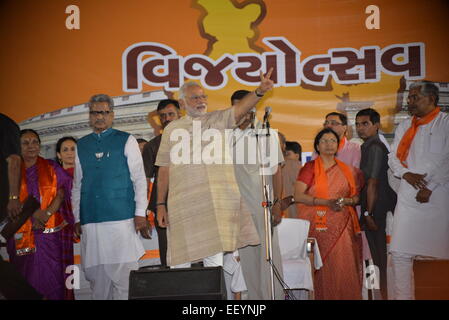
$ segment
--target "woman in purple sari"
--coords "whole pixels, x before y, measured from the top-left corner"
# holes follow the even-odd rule
[[[70,136],[66,136],[61,138],[57,141],[56,148],[57,161],[70,177],[71,185],[73,181],[75,163],[76,139]],[[63,265],[65,271],[68,266],[74,265],[74,242],[78,242],[81,240],[75,237],[74,226],[74,217],[72,211],[71,204],[70,201],[67,205],[69,209],[69,213],[66,218],[67,226],[63,228],[62,232],[63,244]],[[66,287],[65,292],[65,300],[74,300],[74,290]],[[65,273],[65,278],[66,282],[70,274]]]
[[[71,190],[71,180],[69,176],[56,162],[39,157],[40,145],[39,135],[34,130],[26,129],[21,131],[21,147],[23,160],[20,193],[21,202],[29,195],[34,196],[41,204],[40,209],[36,210],[23,226],[17,232],[13,238],[8,241],[8,253],[11,261],[28,282],[32,286],[47,299],[54,300],[62,300],[65,296],[65,272],[63,260],[63,243],[62,230],[67,226],[71,213],[69,206]]]

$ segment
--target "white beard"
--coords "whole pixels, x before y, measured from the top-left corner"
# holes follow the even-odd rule
[[[200,111],[195,108],[190,106],[186,104],[186,110],[187,114],[193,118],[199,117],[207,113],[207,104],[203,103],[202,105],[205,107],[204,111]]]

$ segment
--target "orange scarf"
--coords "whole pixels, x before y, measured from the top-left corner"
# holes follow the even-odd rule
[[[406,169],[409,166],[405,163],[408,156],[410,147],[417,132],[419,126],[427,124],[431,122],[440,112],[440,108],[436,107],[432,112],[421,118],[417,118],[415,115],[412,119],[411,127],[406,131],[401,140],[398,146],[397,152],[397,156],[401,163]]]
[[[37,167],[39,191],[40,195],[41,209],[46,210],[56,196],[57,190],[57,179],[55,171],[48,161],[40,157],[39,156],[36,163]],[[17,231],[15,243],[16,245],[16,255],[22,255],[32,253],[36,251],[34,239],[34,233],[32,227],[32,217],[30,217],[21,228]],[[60,226],[65,222],[61,215],[57,212],[55,212],[46,223],[45,228],[50,230],[55,227]],[[22,167],[20,193],[20,201],[23,202],[28,196],[26,177],[26,170],[22,161]],[[52,232],[45,230],[49,233]]]
[[[343,138],[340,139],[339,147],[338,148],[338,152],[342,150],[345,144],[347,139],[346,138],[344,135]]]
[[[326,171],[324,165],[322,158],[319,155],[314,162],[314,166],[315,184],[316,190],[315,194],[317,198],[329,199],[328,182]],[[349,166],[339,160],[335,158],[337,164],[342,171],[345,177],[349,184],[350,190],[350,197],[354,197],[357,193],[355,179]],[[327,221],[326,214],[329,209],[327,206],[315,206],[316,211],[317,213],[315,217],[315,229],[318,231],[327,231]],[[356,234],[360,233],[360,228],[357,214],[355,210],[352,206],[347,206],[349,212],[353,221],[354,229]]]

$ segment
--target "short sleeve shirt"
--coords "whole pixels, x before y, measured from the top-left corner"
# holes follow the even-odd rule
[[[361,195],[361,202],[362,210],[366,210],[367,202],[367,184],[369,179],[374,179],[378,180],[377,188],[378,200],[376,203],[375,211],[381,211],[384,215],[388,210],[393,210],[396,203],[396,195],[389,185],[387,172],[388,168],[388,150],[382,141],[380,140],[378,135],[375,135],[364,142],[361,148],[362,157],[361,155],[360,169],[362,170],[366,183]]]

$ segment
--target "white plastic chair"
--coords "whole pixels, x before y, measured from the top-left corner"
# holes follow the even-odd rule
[[[322,262],[317,243],[312,238],[308,238],[309,227],[310,225],[309,221],[301,219],[283,218],[278,227],[279,242],[283,266],[284,281],[290,290],[307,290],[309,293],[309,299],[313,298],[313,269],[318,269],[322,267]]]

